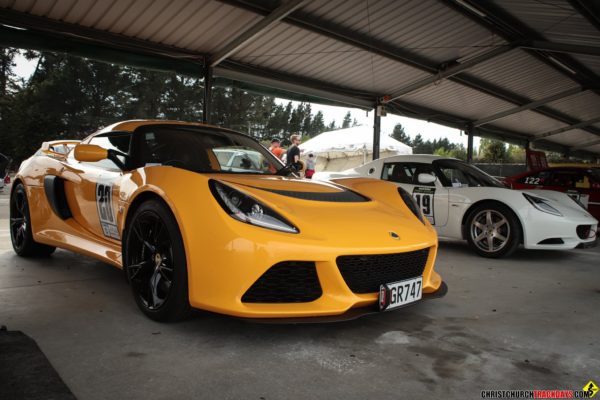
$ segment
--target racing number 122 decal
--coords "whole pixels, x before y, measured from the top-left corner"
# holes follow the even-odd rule
[[[424,215],[429,221],[433,225],[435,225],[434,202],[435,188],[431,187],[415,187],[413,191],[413,196],[421,209]]]
[[[98,182],[96,186],[96,201],[100,223],[102,228],[103,234],[108,237],[119,240],[120,239],[112,204],[112,184],[108,183],[102,183]]]

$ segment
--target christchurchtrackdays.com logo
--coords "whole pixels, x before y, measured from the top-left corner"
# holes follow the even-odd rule
[[[569,389],[549,390],[481,390],[481,396],[484,399],[589,399],[594,398],[600,388],[591,380],[584,385],[582,389],[578,390]]]

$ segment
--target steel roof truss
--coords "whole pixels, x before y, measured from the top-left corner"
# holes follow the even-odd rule
[[[271,27],[290,14],[295,11],[308,1],[306,0],[290,0],[289,2],[283,3],[264,18],[236,37],[215,54],[211,57],[210,66],[214,67],[263,33],[270,29]]]

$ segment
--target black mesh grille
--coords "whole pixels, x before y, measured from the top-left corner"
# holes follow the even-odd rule
[[[587,239],[590,237],[591,225],[578,225],[576,229],[578,235],[580,239]]]
[[[247,291],[242,298],[242,302],[249,303],[295,303],[310,302],[317,299],[322,295],[322,291],[314,262],[305,262],[291,261],[289,262],[282,262],[273,266],[258,279]]]
[[[363,255],[341,256],[337,257],[337,265],[346,283],[354,293],[369,293],[379,291],[381,284],[390,283],[419,276],[421,276],[427,261],[429,249],[424,249],[417,251],[402,253],[379,255]]]

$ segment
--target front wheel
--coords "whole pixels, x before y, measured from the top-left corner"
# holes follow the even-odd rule
[[[35,242],[33,238],[32,231],[30,213],[26,190],[24,184],[18,183],[11,193],[10,204],[10,232],[12,245],[14,250],[19,256],[26,257],[39,257],[48,256],[54,252],[56,248],[54,247]]]
[[[160,201],[152,199],[143,203],[135,211],[129,223],[125,233],[123,263],[127,278],[131,285],[135,301],[142,312],[152,319],[160,322],[184,319],[189,313],[188,285],[186,259],[183,241],[175,218],[168,207]]]
[[[498,258],[510,255],[516,250],[521,240],[521,231],[519,222],[515,214],[506,206],[499,204],[482,204],[471,211],[466,221],[466,234],[469,245],[481,256],[491,258]]]

